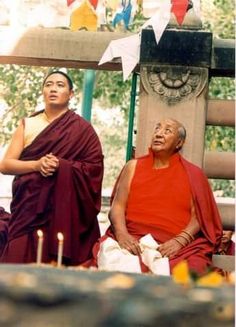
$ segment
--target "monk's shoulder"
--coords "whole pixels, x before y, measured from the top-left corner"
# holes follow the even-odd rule
[[[124,172],[128,173],[126,174],[132,173],[135,169],[137,163],[137,159],[132,159],[130,160],[126,163],[126,164],[124,168]]]
[[[183,158],[182,157],[182,162],[184,166],[190,173],[194,174],[199,177],[204,177],[204,178],[206,177],[204,172],[202,168],[191,162]]]
[[[74,112],[71,113],[73,113],[72,118],[73,116],[74,125],[75,125],[79,132],[84,132],[97,135],[97,134],[92,124],[88,121],[78,114]]]

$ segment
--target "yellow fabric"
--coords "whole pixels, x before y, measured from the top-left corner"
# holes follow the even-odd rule
[[[177,283],[187,285],[191,283],[191,281],[189,269],[188,264],[186,260],[184,260],[180,262],[174,267],[173,268],[172,274],[173,280]]]
[[[221,286],[224,280],[223,276],[216,272],[210,272],[210,273],[204,276],[197,280],[197,284],[198,286],[209,287],[217,287]]]
[[[47,119],[47,118],[44,112],[39,114],[38,115],[33,117],[25,118],[24,123],[25,123],[24,130],[24,147],[25,147],[32,143],[32,142],[40,132],[46,128],[50,123]]]
[[[71,15],[70,30],[75,31],[79,30],[83,28],[87,29],[89,31],[97,31],[97,15],[92,6],[87,0],[85,0],[81,5],[81,6],[73,11]]]

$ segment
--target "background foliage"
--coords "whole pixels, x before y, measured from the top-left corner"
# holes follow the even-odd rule
[[[97,130],[101,139],[105,155],[105,173],[104,188],[112,187],[113,183],[125,161],[125,157],[127,133],[127,123],[130,100],[131,79],[123,83],[122,72],[109,72],[97,71],[94,92],[94,98],[92,122]],[[0,65],[0,99],[2,102],[2,108],[0,105],[0,145],[8,143],[12,132],[17,124],[19,119],[29,114],[42,105],[41,90],[42,81],[49,69],[48,67],[35,67],[11,65]],[[214,37],[227,38],[234,38],[234,0],[202,0],[202,18],[204,29],[213,31]],[[207,127],[206,132],[206,147],[209,150],[226,151],[234,151],[234,129],[225,127]],[[234,99],[235,95],[235,90],[234,81],[229,78],[213,78],[210,83],[209,90],[209,98]],[[67,71],[73,79],[75,86],[75,99],[73,100],[72,107],[78,108],[81,104],[84,70],[68,69]],[[234,196],[234,185],[233,181],[211,180],[214,190],[223,190],[222,196]],[[144,20],[140,10],[136,15],[129,29],[136,32]],[[103,124],[105,116],[107,123]],[[103,113],[99,108],[103,108]]]

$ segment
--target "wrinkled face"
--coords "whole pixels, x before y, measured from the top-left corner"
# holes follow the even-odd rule
[[[151,147],[154,153],[160,153],[160,152],[167,155],[171,155],[174,153],[182,146],[184,142],[180,137],[178,130],[179,126],[177,122],[173,121],[170,119],[165,119],[156,125],[152,138]]]
[[[46,104],[54,107],[63,107],[67,106],[71,96],[73,95],[73,91],[69,89],[69,85],[67,80],[66,77],[61,74],[57,73],[50,75],[46,80],[43,87],[43,92],[44,100]]]

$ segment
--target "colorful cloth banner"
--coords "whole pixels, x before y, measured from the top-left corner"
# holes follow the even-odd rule
[[[69,6],[76,0],[67,0],[67,6]]]
[[[94,8],[95,10],[97,8],[98,0],[89,0],[91,4]]]
[[[123,80],[125,81],[138,63],[140,54],[140,44],[141,42],[140,37],[140,33],[124,38],[116,40],[111,41],[104,53],[99,63],[99,65],[112,60],[114,58],[120,57],[122,62]],[[148,26],[152,26],[155,36],[156,41],[157,45],[170,19],[171,5],[170,0],[158,0],[158,7],[154,15],[142,25],[141,29],[147,28]]]
[[[113,20],[112,24],[114,27],[120,22],[123,20],[124,24],[126,29],[128,29],[129,22],[130,22],[132,7],[131,0],[129,0],[127,5],[125,0],[122,0],[122,10],[121,12],[117,12]]]
[[[175,16],[177,21],[179,25],[182,25],[183,21],[187,11],[188,5],[188,0],[172,0],[172,8],[171,10]]]
[[[134,34],[134,35],[116,40],[111,41],[107,48],[106,49],[98,65],[100,65],[104,63],[112,60],[113,58],[117,58],[121,57],[122,65],[123,76],[124,82],[128,77],[129,75],[133,70],[139,61],[140,51],[140,38],[139,34]]]

